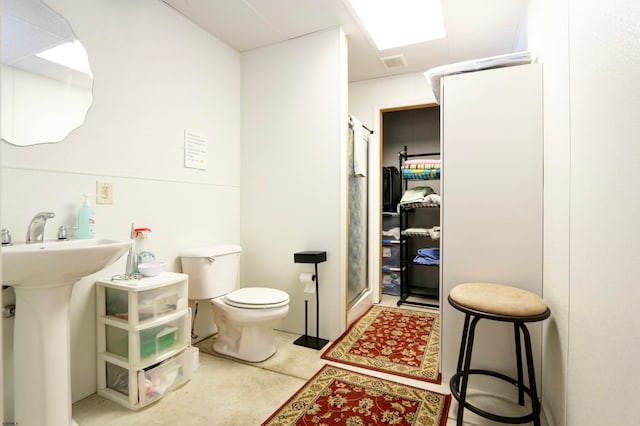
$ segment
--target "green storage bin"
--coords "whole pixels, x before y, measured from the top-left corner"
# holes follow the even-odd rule
[[[154,355],[159,354],[171,347],[177,339],[178,328],[171,326],[161,326],[145,330],[140,331],[140,355],[141,359]]]

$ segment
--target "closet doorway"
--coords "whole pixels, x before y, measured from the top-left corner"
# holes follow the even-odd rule
[[[380,166],[382,170],[380,194],[381,201],[380,224],[380,298],[398,305],[413,305],[439,310],[441,297],[439,259],[441,214],[440,209],[440,108],[435,103],[380,109]],[[402,170],[404,166],[414,168],[411,173]],[[411,201],[421,201],[428,196],[428,203]]]
[[[374,106],[372,133],[369,139],[369,155],[368,186],[369,200],[368,205],[369,279],[372,288],[354,304],[349,306],[347,314],[347,324],[350,324],[362,315],[373,303],[387,302],[396,304],[400,296],[389,295],[383,294],[383,252],[382,239],[383,211],[382,188],[383,181],[382,170],[387,164],[398,167],[399,163],[398,152],[404,148],[403,142],[394,142],[394,137],[403,138],[407,143],[407,149],[417,149],[421,147],[420,142],[421,134],[430,133],[429,137],[422,138],[429,141],[427,148],[434,148],[440,151],[440,107],[430,99],[414,99],[413,101],[395,103],[382,106]],[[383,117],[397,112],[401,125],[394,131],[393,119],[386,127],[391,127],[391,132],[384,138]]]

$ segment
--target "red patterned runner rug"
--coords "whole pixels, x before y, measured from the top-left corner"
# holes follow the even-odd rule
[[[261,426],[318,425],[396,425],[445,426],[447,419],[451,396],[350,371],[330,365],[326,365],[271,416]]]
[[[360,318],[353,323],[321,356],[324,359],[382,372],[434,383],[440,383],[439,343],[440,339],[440,317],[438,313],[379,306],[374,305]]]

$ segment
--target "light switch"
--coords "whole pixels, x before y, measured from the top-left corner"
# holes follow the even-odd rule
[[[113,204],[113,187],[112,183],[108,182],[96,182],[96,204]]]

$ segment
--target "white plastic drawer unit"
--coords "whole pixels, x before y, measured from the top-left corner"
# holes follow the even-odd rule
[[[97,390],[99,394],[132,409],[138,409],[158,399],[175,387],[187,381],[191,374],[192,352],[190,348],[190,332],[191,312],[188,306],[188,276],[180,273],[165,272],[157,276],[138,280],[116,281],[101,280],[96,283],[97,317]]]
[[[189,380],[191,373],[191,363],[192,355],[190,350],[184,350],[175,356],[141,370],[132,370],[124,367],[104,357],[99,359],[99,368],[105,376],[98,379],[100,381],[104,380],[104,387],[100,393],[105,396],[129,406],[134,409],[142,407],[158,400],[168,392]]]
[[[151,362],[155,359],[161,358],[167,354],[179,350],[189,343],[190,333],[190,318],[189,311],[184,311],[173,318],[168,317],[161,322],[156,321],[134,329],[124,328],[116,323],[104,322],[105,353],[118,356],[129,362],[134,366]]]
[[[104,309],[102,314],[109,318],[120,320],[131,325],[135,325],[156,320],[163,316],[173,314],[188,307],[188,282],[185,275],[181,274],[164,273],[156,277],[144,278],[140,280],[120,281],[111,285],[106,282],[99,283],[104,289],[104,294],[99,290],[98,295],[98,307]]]

